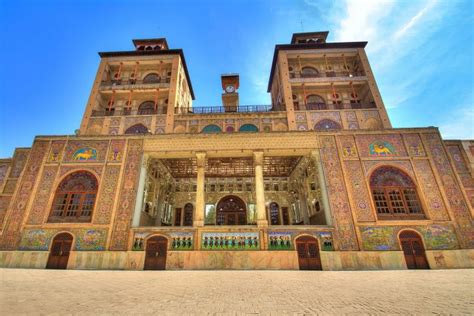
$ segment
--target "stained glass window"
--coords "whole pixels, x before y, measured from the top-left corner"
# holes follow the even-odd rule
[[[49,222],[90,222],[97,194],[98,184],[95,176],[89,172],[83,171],[78,171],[67,176],[59,185],[56,192],[51,213],[50,212]]]

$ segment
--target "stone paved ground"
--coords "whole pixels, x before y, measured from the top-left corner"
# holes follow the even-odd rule
[[[318,272],[288,271],[81,271],[24,270],[17,269],[0,269],[0,315],[25,314],[169,314],[270,314],[274,315],[287,314],[379,314],[383,313],[400,314],[474,314],[474,270],[400,271]]]

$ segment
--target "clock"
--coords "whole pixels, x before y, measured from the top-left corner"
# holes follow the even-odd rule
[[[225,89],[226,92],[228,93],[232,93],[236,90],[235,89],[233,85],[227,85]]]

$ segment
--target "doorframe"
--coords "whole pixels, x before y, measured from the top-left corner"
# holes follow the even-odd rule
[[[154,233],[144,238],[144,252],[142,268],[141,270],[143,271],[145,267],[146,256],[147,244],[149,240],[150,239],[154,237],[162,237],[166,239],[166,246],[167,244],[166,250],[165,269],[163,270],[166,270],[166,265],[168,256],[168,252],[170,249],[172,239],[170,236],[160,233]]]
[[[75,246],[76,236],[72,233],[69,231],[63,230],[65,231],[59,231],[53,235],[53,236],[48,247],[48,256],[45,267],[45,270],[48,264],[51,253],[54,240],[58,235],[65,233],[66,233],[73,237],[72,238],[71,244],[71,248],[69,252],[68,261],[66,268],[67,269],[68,269],[70,264],[71,254],[73,251],[74,250],[75,252]]]
[[[296,242],[300,237],[304,237],[307,236],[312,238],[316,240],[318,246],[318,250],[319,258],[321,265],[321,271],[324,271],[325,265],[324,267],[323,262],[321,254],[322,250],[321,252],[322,247],[321,246],[321,242],[319,238],[311,234],[307,233],[302,233],[295,236],[294,237],[292,241],[294,246],[294,249],[296,253],[298,261],[298,269],[299,267],[299,257]]]
[[[397,234],[398,243],[400,247],[400,249],[403,253],[403,257],[405,265],[407,268],[408,270],[408,268],[406,265],[406,260],[401,241],[400,237],[401,233],[406,232],[406,231],[415,233],[418,236],[422,243],[423,247],[423,251],[426,262],[428,266],[428,269],[431,269],[430,264],[426,255],[427,248],[422,234],[416,230],[412,228],[402,228]]]

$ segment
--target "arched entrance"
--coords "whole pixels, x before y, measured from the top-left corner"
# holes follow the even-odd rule
[[[402,249],[404,253],[406,264],[408,269],[430,269],[426,258],[425,251],[422,240],[419,234],[413,231],[407,230],[400,233],[399,238]]]
[[[298,254],[298,258],[299,266],[300,270],[322,270],[322,268],[319,250],[318,241],[314,237],[308,236],[302,236],[296,239],[296,249]]]
[[[217,225],[247,225],[247,219],[246,206],[244,201],[238,197],[231,195],[232,196],[227,196],[221,199],[217,205],[217,210],[216,217]]]
[[[147,240],[146,244],[145,255],[145,259],[144,270],[165,270],[166,266],[167,248],[168,241],[165,237],[159,236],[153,236]]]
[[[46,268],[49,269],[66,269],[72,245],[73,237],[70,233],[61,233],[56,235],[52,242],[51,248]]]

